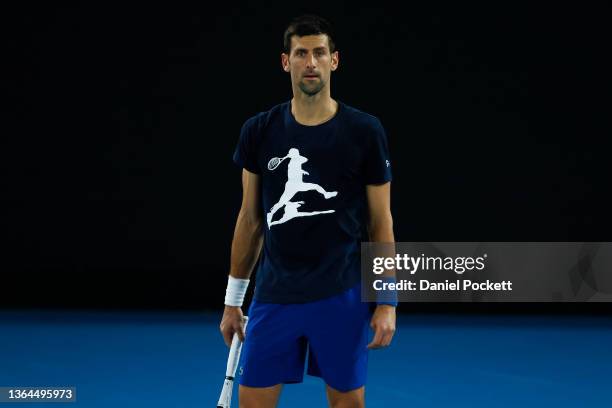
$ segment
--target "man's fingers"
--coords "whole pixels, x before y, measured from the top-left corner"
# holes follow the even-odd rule
[[[380,329],[377,329],[376,328],[374,337],[367,347],[370,349],[375,348],[379,348],[381,344],[382,337],[382,333]]]
[[[390,345],[393,336],[393,332],[391,330],[387,330],[383,336],[382,340],[381,341],[381,345],[382,347],[386,347]]]
[[[244,324],[240,323],[235,329],[236,332],[240,341],[243,342],[245,337],[244,330]]]
[[[235,333],[240,341],[244,341],[244,318],[241,309],[237,307],[226,306],[220,325],[220,330],[227,347],[230,347]]]
[[[377,327],[375,330],[375,334],[373,340],[368,344],[368,348],[371,349],[379,348],[388,346],[391,342],[392,338],[394,334],[394,329],[390,327],[386,328]]]
[[[229,329],[221,330],[223,335],[224,341],[227,346],[227,347],[231,347],[231,345],[233,338],[234,334],[237,334],[238,337],[241,342],[243,342],[245,337],[244,331],[244,327],[242,324],[238,324],[235,326],[231,327],[231,329]]]
[[[225,343],[228,348],[229,346],[230,348],[233,335],[233,333],[229,330],[223,330],[222,333],[224,340]]]
[[[389,327],[385,328],[384,339],[384,343],[383,341],[384,346],[388,346],[390,345],[395,332],[395,327]]]

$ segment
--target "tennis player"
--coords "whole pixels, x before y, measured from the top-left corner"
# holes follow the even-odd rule
[[[369,349],[389,346],[394,333],[396,301],[369,303],[361,301],[360,274],[360,241],[394,242],[390,204],[391,169],[386,135],[379,119],[331,98],[330,87],[331,73],[339,67],[339,56],[329,22],[317,16],[305,15],[293,20],[284,33],[284,51],[281,55],[282,68],[290,74],[293,98],[247,120],[243,125],[233,159],[242,169],[243,197],[235,228],[231,251],[231,266],[226,293],[225,308],[220,328],[228,347],[235,332],[244,340],[238,371],[240,407],[275,407],[283,384],[302,382],[307,359],[307,374],[323,378],[326,386],[328,400],[331,407],[363,407]],[[243,314],[241,308],[251,273],[257,264],[255,292],[249,310],[249,324],[243,334]],[[374,332],[372,341],[368,343],[370,326]]]

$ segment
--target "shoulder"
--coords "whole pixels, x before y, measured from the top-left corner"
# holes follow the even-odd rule
[[[357,130],[367,133],[373,132],[374,133],[379,132],[383,129],[382,124],[379,118],[373,115],[351,106],[346,104],[342,104],[344,111],[344,117],[347,124]]]
[[[352,141],[366,148],[386,138],[386,134],[382,124],[379,118],[373,115],[343,103],[344,115],[344,125],[350,135]]]
[[[246,120],[243,125],[243,132],[246,131],[259,134],[266,128],[275,120],[282,120],[283,115],[282,114],[287,105],[287,102],[282,103],[274,106],[270,109],[266,111],[259,112]]]

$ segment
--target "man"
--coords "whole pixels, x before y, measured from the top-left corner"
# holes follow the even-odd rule
[[[320,17],[309,15],[294,19],[284,34],[284,51],[281,55],[282,68],[291,76],[293,99],[250,118],[243,126],[233,160],[242,168],[243,199],[235,228],[231,252],[231,265],[224,312],[220,328],[228,347],[235,331],[244,342],[239,367],[239,398],[241,407],[275,407],[283,384],[302,381],[305,361],[308,354],[308,374],[321,377],[326,382],[328,399],[331,407],[363,407],[368,349],[389,346],[395,330],[395,301],[373,304],[361,301],[360,274],[360,244],[362,240],[394,242],[390,204],[391,172],[385,133],[379,119],[330,98],[330,74],[338,68],[339,57],[329,23]],[[255,295],[249,310],[249,323],[244,334],[241,307],[251,273],[263,247],[256,277]],[[368,345],[369,325],[376,332]]]

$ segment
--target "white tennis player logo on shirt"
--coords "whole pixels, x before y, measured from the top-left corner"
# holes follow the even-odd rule
[[[304,204],[304,200],[295,202],[289,201],[299,192],[314,190],[323,195],[325,199],[333,198],[338,194],[337,191],[329,192],[323,189],[319,184],[303,182],[302,176],[310,174],[303,170],[301,165],[309,160],[300,154],[298,149],[292,147],[284,158],[273,157],[268,163],[268,169],[271,171],[275,170],[285,159],[289,158],[288,169],[288,178],[285,185],[285,189],[279,200],[270,210],[267,214],[267,223],[269,228],[273,225],[283,223],[297,217],[310,216],[327,213],[332,213],[336,210],[331,210],[304,212],[298,210],[300,206]],[[284,215],[276,221],[272,221],[274,214],[284,205]]]

